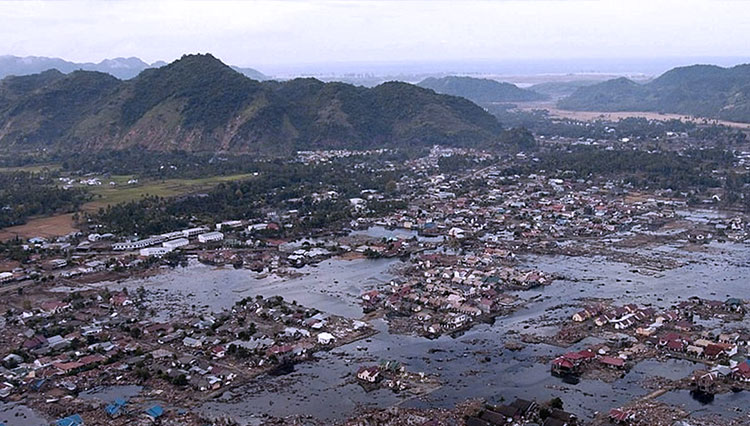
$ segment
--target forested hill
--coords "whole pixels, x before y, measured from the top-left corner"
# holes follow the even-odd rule
[[[33,56],[25,57],[20,57],[9,55],[1,55],[0,60],[0,78],[11,76],[22,76],[34,74],[50,70],[56,70],[66,74],[78,70],[105,72],[121,79],[129,79],[136,76],[145,69],[167,65],[161,61],[149,64],[136,57],[106,59],[97,63],[76,63],[57,58]],[[237,71],[256,80],[266,80],[271,78],[252,68],[231,67]]]
[[[647,111],[684,114],[744,122],[750,122],[750,64],[726,68],[710,65],[696,65],[672,69],[649,83],[639,84],[624,78],[617,79],[577,89],[572,95],[559,101],[558,106],[564,109],[594,111]]]
[[[79,150],[118,149],[137,145],[152,150],[263,152],[272,153],[303,149],[362,148],[389,146],[447,144],[460,146],[491,142],[501,130],[496,119],[478,106],[462,98],[437,94],[430,90],[399,82],[385,83],[371,89],[340,83],[326,83],[313,79],[297,79],[284,82],[251,80],[210,55],[188,55],[168,65],[145,70],[133,79],[122,81],[102,72],[76,71],[66,75],[55,71],[20,77],[8,77],[0,81],[0,150],[52,149]]]
[[[493,80],[469,77],[451,76],[440,78],[430,77],[418,83],[419,86],[433,90],[438,93],[463,97],[477,103],[535,101],[547,99],[547,96],[530,90],[520,88],[512,84]]]

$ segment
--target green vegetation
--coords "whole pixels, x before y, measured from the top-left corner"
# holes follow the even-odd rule
[[[625,78],[621,78],[577,89],[573,94],[558,103],[561,108],[575,110],[600,111],[648,111],[685,114],[742,122],[750,122],[750,65],[746,64],[729,68],[707,65],[697,65],[672,69],[653,81],[646,84],[639,84]]]
[[[103,73],[79,71],[66,75],[29,76],[3,80],[0,85],[0,125],[4,129],[0,141],[5,150],[28,151],[44,148],[49,151],[74,152],[133,147],[152,151],[239,152],[286,154],[302,149],[366,148],[389,146],[448,144],[466,146],[491,143],[501,129],[496,119],[476,105],[464,99],[442,95],[405,83],[386,83],[371,89],[340,83],[324,83],[314,79],[300,79],[284,82],[251,80],[209,55],[189,55],[165,67],[146,70],[131,80],[122,81]]]
[[[514,109],[511,105],[496,105],[488,108],[499,120],[509,126],[520,127],[528,129],[538,136],[574,138],[578,139],[590,138],[596,140],[614,140],[625,138],[647,142],[665,139],[667,133],[685,133],[690,137],[700,141],[710,142],[719,146],[732,146],[745,142],[746,136],[742,130],[723,125],[713,124],[707,125],[694,122],[674,119],[664,120],[657,120],[640,117],[623,118],[616,121],[606,120],[584,121],[570,119],[552,118],[546,110],[537,110],[527,111]]]
[[[50,175],[25,172],[10,172],[8,173],[0,173],[0,228],[22,224],[31,216],[44,215],[75,211],[88,197],[84,191],[77,189],[63,189],[56,186]]]
[[[103,224],[110,233],[145,235],[156,234],[184,227],[195,218],[207,223],[230,219],[246,219],[262,217],[270,208],[296,209],[304,220],[293,220],[293,229],[288,232],[322,229],[333,223],[352,219],[349,198],[359,197],[363,189],[372,189],[382,192],[393,188],[389,183],[400,180],[403,171],[377,171],[368,167],[353,167],[352,160],[310,165],[279,161],[267,163],[259,173],[263,178],[223,182],[203,194],[187,197],[169,199],[154,196],[102,208],[90,216],[94,222]],[[373,206],[373,215],[402,205],[397,203],[383,202]],[[337,191],[338,197],[317,200],[312,194],[321,194],[331,190]]]
[[[61,166],[60,164],[42,164],[30,165],[32,164],[24,166],[18,166],[0,167],[0,173],[24,172],[33,173],[43,173],[52,172],[60,170]]]
[[[252,178],[253,174],[239,174],[224,176],[216,176],[194,179],[170,179],[154,181],[147,181],[143,183],[127,185],[127,181],[133,176],[111,176],[108,180],[116,183],[115,187],[105,184],[99,186],[92,187],[88,190],[93,196],[92,200],[82,207],[87,210],[102,206],[118,204],[137,200],[146,196],[167,197],[177,196],[211,189],[219,183]]]
[[[512,84],[489,79],[453,76],[438,78],[430,77],[418,83],[418,86],[433,90],[438,93],[462,97],[480,104],[502,102],[538,101],[547,99],[547,96],[530,90],[520,88]]]
[[[732,165],[735,157],[729,152],[717,149],[694,150],[681,154],[673,152],[651,152],[632,150],[608,150],[585,147],[564,151],[554,151],[539,155],[538,161],[506,169],[506,174],[527,174],[545,170],[553,176],[576,176],[581,178],[600,177],[619,178],[636,187],[671,189],[677,191],[692,189],[701,191],[710,188],[719,188],[723,186],[723,180],[713,171],[729,169]]]
[[[114,95],[121,82],[108,74],[85,71],[77,71],[65,76],[54,75],[49,78],[35,78],[38,76],[15,77],[8,83],[7,79],[0,82],[0,101],[0,120],[5,128],[1,142],[6,146],[25,145],[34,141],[39,145],[49,146],[60,138],[69,138],[74,141],[78,140],[70,131],[85,118],[105,107],[108,98]]]
[[[537,145],[534,135],[528,130],[522,127],[515,127],[502,132],[499,139],[499,148],[507,147],[521,151],[532,151],[536,149]]]
[[[553,99],[558,99],[572,94],[579,88],[596,84],[600,81],[593,80],[576,80],[572,81],[553,81],[535,84],[527,89],[547,96]]]
[[[246,101],[261,87],[259,83],[244,76],[209,56],[187,56],[164,67],[146,70],[132,81],[132,96],[127,99],[122,106],[122,123],[127,126],[133,125],[148,112],[169,99],[179,99],[182,106],[181,113],[183,117],[182,124],[189,128],[199,127],[211,131],[222,124],[226,124],[226,119],[237,114]]]
[[[464,155],[452,155],[450,156],[446,156],[439,158],[438,162],[438,166],[441,173],[447,173],[460,172],[471,168],[476,167],[476,162],[472,157]]]

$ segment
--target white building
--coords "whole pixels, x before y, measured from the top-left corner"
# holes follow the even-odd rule
[[[203,226],[199,227],[182,230],[182,236],[187,238],[205,232],[209,230],[207,227]]]
[[[198,236],[198,241],[201,243],[205,243],[209,242],[220,241],[224,239],[224,237],[223,233],[219,232],[211,232],[203,234],[202,234]]]
[[[323,333],[319,333],[317,337],[318,343],[323,345],[327,345],[334,342],[335,341],[335,337],[331,334],[326,332],[321,332]]]
[[[0,283],[8,282],[8,281],[12,280],[14,276],[13,273],[9,272],[0,272]]]
[[[366,382],[373,383],[377,382],[380,377],[380,369],[376,366],[371,367],[364,367],[359,370],[357,374],[358,379]]]
[[[361,198],[350,198],[349,201],[351,206],[356,210],[361,210],[365,208],[366,204],[366,200],[365,200]]]
[[[171,248],[161,247],[148,247],[140,250],[140,255],[143,256],[162,256],[172,251],[172,249]]]
[[[203,343],[202,341],[194,338],[189,337],[185,337],[183,340],[183,344],[188,347],[195,348],[197,348],[202,347]]]
[[[183,231],[174,231],[167,233],[161,234],[161,238],[162,237],[166,240],[172,240],[181,237],[183,237]]]
[[[165,248],[174,249],[185,246],[189,244],[189,240],[185,238],[178,238],[180,239],[176,239],[162,243],[162,246]]]
[[[229,221],[225,221],[220,223],[216,225],[216,230],[219,231],[223,228],[237,228],[242,226],[243,222],[239,220],[231,220]]]
[[[113,244],[112,249],[117,251],[128,250],[135,250],[140,249],[154,245],[161,242],[165,239],[160,236],[152,237],[136,241],[130,242],[125,242],[117,243]]]

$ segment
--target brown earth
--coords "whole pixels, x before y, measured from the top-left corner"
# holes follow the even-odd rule
[[[0,230],[0,241],[6,241],[17,236],[21,238],[43,237],[46,238],[62,236],[79,230],[74,227],[71,213],[56,216],[32,219],[25,224],[6,228]]]
[[[580,111],[564,110],[556,108],[554,103],[546,102],[530,102],[524,103],[517,103],[519,109],[524,110],[544,109],[548,111],[551,117],[566,118],[584,121],[592,121],[600,119],[616,121],[624,118],[641,117],[653,120],[659,120],[664,121],[672,119],[676,119],[686,121],[694,121],[698,123],[705,121],[709,123],[714,123],[731,127],[750,130],[750,123],[745,123],[735,122],[678,114],[652,112],[632,111],[605,112],[601,111]]]

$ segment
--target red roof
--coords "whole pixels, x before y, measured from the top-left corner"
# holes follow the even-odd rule
[[[625,411],[621,409],[612,409],[609,414],[609,417],[615,420],[619,421],[623,421],[627,420],[631,413],[627,411]]]
[[[59,301],[46,301],[41,304],[41,308],[43,311],[50,312],[60,309],[63,309],[69,306],[67,303]]]
[[[607,356],[603,356],[600,360],[601,363],[606,365],[610,365],[620,367],[624,366],[624,360],[620,358],[618,358]]]
[[[596,357],[596,354],[591,350],[582,350],[584,351],[580,351],[579,354],[583,359],[592,359]]]
[[[282,346],[276,345],[274,346],[273,346],[267,350],[267,354],[272,355],[281,354],[290,352],[295,348],[291,345],[284,345]]]
[[[377,366],[370,366],[368,367],[364,366],[366,367],[362,367],[358,370],[358,374],[360,374],[364,372],[368,372],[369,375],[374,375],[380,372],[380,368]]]
[[[581,360],[585,358],[586,357],[579,352],[570,352],[563,355],[564,358],[571,361],[576,361]]]
[[[574,367],[573,363],[563,357],[559,357],[554,360],[553,360],[552,364],[559,367],[566,368],[570,369]]]
[[[663,341],[667,342],[675,340],[682,340],[682,336],[678,334],[673,332],[669,332],[662,336],[660,340]]]
[[[704,353],[707,356],[717,356],[723,352],[724,350],[721,346],[714,344],[710,344],[705,348]]]
[[[79,359],[79,363],[83,364],[81,365],[86,365],[95,363],[105,361],[107,358],[100,354],[95,354],[91,355],[85,356]]]
[[[573,362],[593,359],[596,355],[590,350],[586,350],[578,352],[570,352],[563,355],[564,358]]]
[[[684,349],[684,346],[682,341],[675,340],[671,340],[667,342],[667,347],[672,350],[680,350]]]
[[[54,363],[53,366],[61,370],[66,371],[70,371],[81,367],[85,364],[78,363],[80,362],[62,362],[58,363]]]

